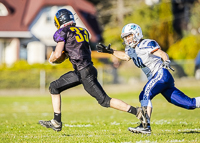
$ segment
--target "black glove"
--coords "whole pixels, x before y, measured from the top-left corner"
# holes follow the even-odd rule
[[[172,61],[168,60],[166,62],[165,60],[162,64],[162,67],[168,69],[172,70],[173,72],[174,70],[175,69],[171,68],[170,63]]]
[[[104,44],[100,43],[97,45],[96,44],[97,51],[102,53],[106,53],[113,54],[114,50],[110,48],[110,45],[112,44],[110,44],[106,47]]]

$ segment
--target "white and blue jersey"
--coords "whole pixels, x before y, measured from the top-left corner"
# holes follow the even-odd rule
[[[125,52],[133,61],[138,68],[141,68],[149,80],[153,77],[158,70],[162,68],[162,62],[161,58],[156,56],[152,54],[152,52],[157,50],[161,48],[160,47],[156,41],[148,39],[144,39],[143,41],[138,44],[135,48],[135,49],[128,46],[125,48]]]
[[[157,94],[161,93],[167,100],[169,102],[177,106],[188,109],[195,109],[195,108],[200,106],[200,103],[196,104],[196,100],[195,98],[191,98],[187,96],[182,92],[175,87],[174,84],[174,80],[172,76],[168,70],[162,67],[162,60],[161,58],[154,55],[152,53],[157,50],[161,48],[160,47],[156,41],[148,39],[145,39],[139,43],[135,48],[127,47],[125,48],[125,52],[133,61],[138,68],[141,68],[146,75],[148,79],[148,81],[143,90],[140,94],[139,99],[141,103],[141,106],[148,106],[152,107],[152,105],[151,101]]]

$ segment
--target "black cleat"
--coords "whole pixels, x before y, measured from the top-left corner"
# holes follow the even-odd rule
[[[136,110],[137,108],[137,112],[136,117],[140,120],[143,127],[146,128],[147,128],[147,117],[146,119],[147,115],[147,111],[145,107],[137,107]]]
[[[138,133],[147,134],[151,134],[151,127],[149,126],[145,128],[144,128],[142,124],[141,123],[138,127],[132,128],[134,127],[129,127],[128,130],[133,133]]]
[[[55,131],[61,131],[62,129],[62,122],[57,122],[57,121],[53,119],[49,121],[46,121],[40,120],[39,123],[40,124],[45,127],[47,128],[51,128]]]

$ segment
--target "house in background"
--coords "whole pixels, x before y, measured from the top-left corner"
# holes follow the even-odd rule
[[[102,32],[96,19],[96,10],[94,6],[90,3],[84,0],[21,0],[0,0],[0,64],[5,63],[11,65],[19,59],[23,59],[27,60],[30,64],[35,63],[44,63],[55,46],[56,44],[53,40],[53,35],[57,29],[54,24],[54,16],[58,9],[62,8],[66,8],[70,10],[74,13],[76,20],[77,25],[85,28],[89,30],[90,36],[90,42],[91,46],[102,40],[101,33]]]

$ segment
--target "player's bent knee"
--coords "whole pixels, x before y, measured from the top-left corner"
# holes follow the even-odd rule
[[[52,83],[51,81],[49,88],[49,92],[52,94],[60,94],[60,91],[56,88],[55,83],[55,81],[53,81]]]
[[[110,97],[106,95],[103,101],[104,102],[99,103],[101,106],[106,107],[110,107],[110,102],[111,98]]]

